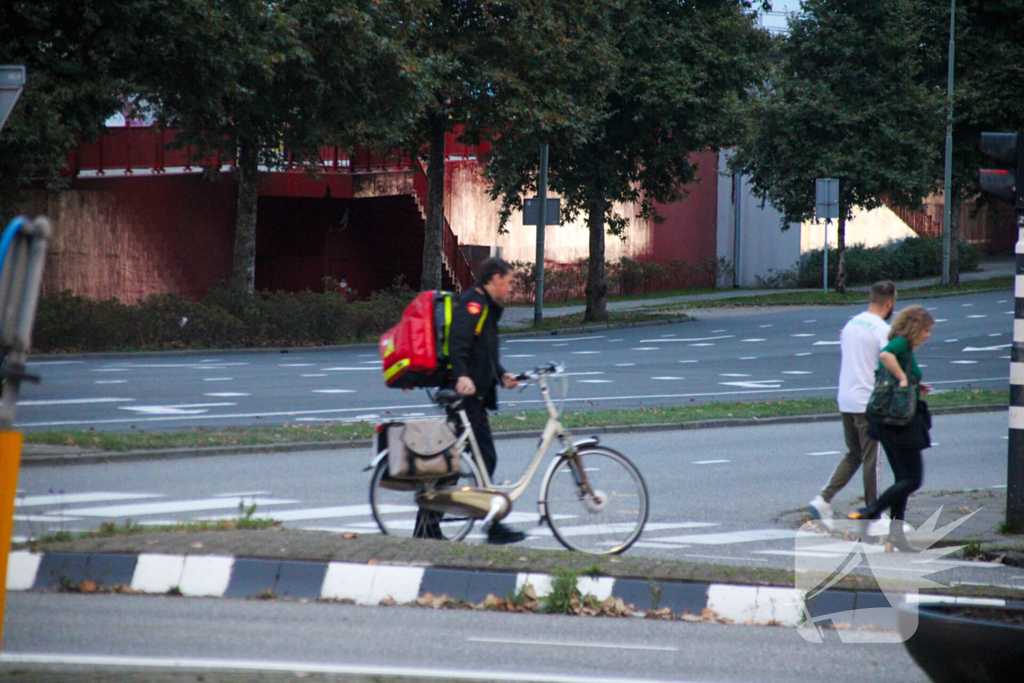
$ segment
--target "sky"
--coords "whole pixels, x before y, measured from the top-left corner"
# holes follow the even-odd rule
[[[772,13],[761,13],[761,19],[762,25],[774,31],[784,30],[787,26],[786,19],[786,13],[791,12],[795,12],[799,10],[800,0],[772,0]]]

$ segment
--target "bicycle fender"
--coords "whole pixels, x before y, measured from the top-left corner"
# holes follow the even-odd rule
[[[380,461],[388,455],[388,449],[384,449],[376,455],[373,459],[370,464],[363,468],[363,472],[373,471],[376,467]]]
[[[599,444],[599,437],[597,436],[585,437],[587,438],[578,439],[573,442],[573,448],[578,449],[585,446],[594,446]],[[567,454],[569,448],[564,448],[556,454],[560,456]]]

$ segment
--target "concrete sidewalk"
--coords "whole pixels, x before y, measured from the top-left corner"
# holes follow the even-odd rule
[[[704,301],[718,301],[776,294],[807,292],[813,290],[801,289],[724,289],[710,293],[617,301],[611,301],[606,305],[609,311],[625,311],[648,310],[661,306],[682,303],[698,303]],[[982,257],[979,271],[961,274],[961,282],[981,281],[1001,277],[1013,276],[1015,272],[1015,258],[1011,253]],[[501,323],[504,331],[514,331],[532,326],[534,311],[532,306],[510,306],[505,308]],[[898,282],[898,290],[903,291],[940,284],[941,279],[933,277]],[[581,313],[586,309],[583,305],[545,307],[544,316],[560,316]],[[869,285],[847,288],[855,292],[868,292]]]

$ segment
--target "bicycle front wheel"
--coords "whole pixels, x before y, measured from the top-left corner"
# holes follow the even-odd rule
[[[569,456],[561,456],[546,485],[543,497],[548,524],[556,538],[569,549],[594,554],[616,554],[626,551],[640,536],[648,517],[649,507],[647,488],[637,468],[623,455],[611,449],[600,447],[583,449],[578,452],[578,462],[582,464],[583,473],[575,471],[576,467]],[[584,476],[588,485],[582,485]]]
[[[416,494],[429,488],[466,487],[482,488],[483,479],[476,465],[468,453],[464,453],[461,462],[461,474],[443,483],[436,480],[399,480],[389,478],[388,459],[384,457],[378,464],[371,478],[370,489],[370,504],[373,517],[383,534],[408,538],[416,536],[417,523],[420,527],[420,537],[429,537],[452,541],[462,540],[471,530],[474,520],[466,516],[447,513],[420,513],[415,501]]]

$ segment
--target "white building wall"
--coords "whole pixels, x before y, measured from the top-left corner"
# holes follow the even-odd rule
[[[723,151],[719,156],[717,255],[733,264],[740,287],[757,287],[756,276],[767,276],[770,269],[777,271],[793,268],[800,258],[802,237],[801,225],[792,223],[787,230],[783,231],[781,214],[768,203],[762,208],[760,200],[751,194],[745,177],[740,178],[739,225],[740,230],[738,259],[735,250],[735,236],[736,206],[733,176],[726,166],[730,152]]]
[[[852,218],[846,223],[846,246],[859,244],[871,247],[888,245],[916,235],[898,216],[887,207],[883,206],[869,211],[854,209]],[[809,221],[800,226],[800,253],[822,249],[826,224]],[[834,220],[828,230],[829,248],[836,248],[838,243],[838,226]]]

